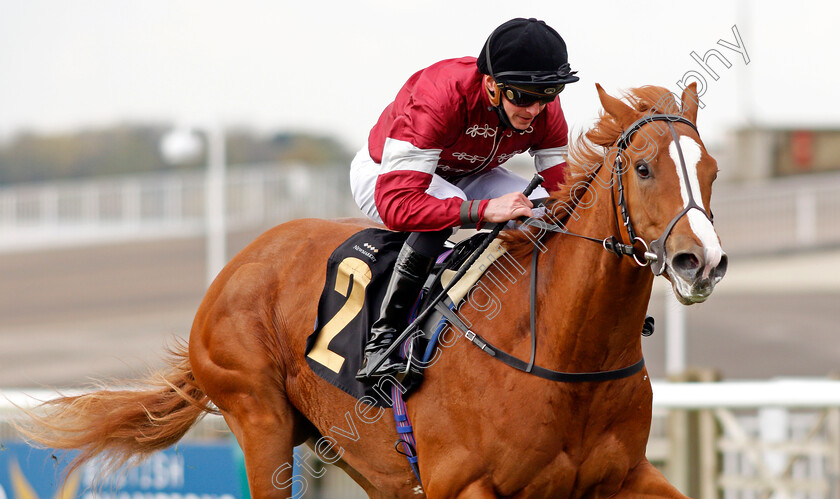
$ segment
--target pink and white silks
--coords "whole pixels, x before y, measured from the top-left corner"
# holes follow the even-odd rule
[[[476,68],[474,57],[443,60],[414,74],[400,90],[395,100],[384,110],[369,136],[368,143],[357,154],[351,164],[350,181],[354,199],[366,215],[393,230],[406,231],[434,231],[463,225],[467,221],[481,223],[488,200],[512,192],[523,190],[529,181],[500,166],[516,154],[527,152],[534,157],[536,170],[545,178],[544,187],[551,190],[564,181],[568,140],[568,128],[559,100],[546,105],[527,130],[521,132],[503,127],[483,88],[483,76]],[[531,198],[547,197],[546,189],[537,188]]]

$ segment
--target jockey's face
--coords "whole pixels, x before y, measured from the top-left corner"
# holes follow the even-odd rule
[[[499,96],[501,101],[500,103],[512,125],[519,130],[526,130],[530,126],[534,119],[545,107],[547,103],[537,100],[527,105],[519,106],[515,104],[502,94],[500,96],[500,90],[493,78],[485,75],[485,87],[492,101],[494,96]]]
[[[512,125],[519,130],[526,130],[531,124],[536,116],[545,108],[546,104],[539,101],[536,101],[527,106],[517,106],[503,96],[502,101],[503,108]]]

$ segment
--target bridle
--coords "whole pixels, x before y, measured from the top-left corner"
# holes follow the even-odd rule
[[[652,114],[643,117],[632,124],[621,135],[616,142],[617,152],[613,177],[617,182],[619,194],[619,204],[624,224],[631,242],[631,248],[638,240],[645,248],[645,254],[646,262],[640,262],[635,253],[631,252],[633,257],[640,266],[651,265],[652,272],[657,276],[663,272],[665,264],[665,244],[673,228],[680,219],[693,209],[699,210],[711,223],[713,218],[695,201],[692,191],[683,153],[679,140],[680,136],[674,127],[674,123],[683,123],[688,125],[699,134],[695,124],[680,115],[666,114]],[[674,216],[667,226],[662,235],[651,243],[649,248],[643,239],[636,235],[631,222],[624,193],[624,189],[621,171],[622,165],[622,154],[629,145],[631,138],[642,126],[657,121],[663,121],[667,123],[678,154],[682,176],[688,198],[688,202],[684,209]]]
[[[608,251],[619,256],[631,256],[637,264],[643,267],[650,265],[653,273],[658,276],[663,272],[665,264],[665,244],[675,224],[692,209],[698,209],[711,221],[707,213],[694,199],[678,134],[673,123],[685,123],[697,132],[696,126],[689,120],[679,115],[667,114],[650,114],[635,121],[620,135],[615,144],[616,154],[612,170],[612,181],[610,188],[616,225],[620,229],[617,213],[620,209],[622,219],[631,243],[626,245],[614,235],[603,239],[599,239],[570,232],[560,225],[550,224],[538,219],[524,219],[523,224],[534,226],[547,231],[565,234],[589,240],[600,244]],[[667,225],[661,236],[648,245],[641,237],[637,236],[631,221],[624,191],[622,153],[628,148],[633,135],[646,125],[658,121],[667,122],[678,153],[684,186],[688,197],[686,205]],[[472,331],[462,320],[445,305],[439,302],[435,306],[447,320],[463,331],[466,338],[486,353],[513,368],[549,380],[563,382],[596,382],[623,379],[641,371],[645,364],[643,357],[634,364],[614,370],[570,373],[551,370],[535,365],[536,349],[536,297],[537,263],[540,250],[535,246],[532,255],[530,293],[530,317],[531,351],[530,359],[527,363],[500,349]],[[636,242],[644,246],[644,260],[640,260],[635,251]],[[618,200],[616,204],[614,184],[617,188]],[[606,164],[606,159],[599,167]]]
[[[621,243],[621,238],[614,235],[599,239],[570,232],[560,225],[547,223],[537,219],[527,219],[522,223],[549,231],[578,237],[599,243],[608,251],[619,256],[631,256],[639,266],[650,266],[654,275],[661,275],[665,267],[665,246],[667,239],[676,223],[692,209],[698,210],[713,223],[713,219],[694,199],[684,158],[679,139],[680,135],[673,126],[674,122],[688,124],[697,133],[696,125],[682,116],[671,114],[649,114],[637,120],[624,130],[615,143],[615,158],[612,168],[611,196],[613,203],[613,213],[616,219],[616,226],[625,226],[630,244]],[[623,173],[623,154],[629,146],[634,134],[647,124],[660,121],[667,122],[671,134],[677,150],[685,189],[688,197],[688,203],[667,225],[661,236],[649,244],[641,237],[637,236],[631,221],[624,190]],[[638,242],[644,249],[643,260],[637,255],[636,248]],[[618,200],[616,200],[613,185],[617,186]],[[618,220],[618,210],[621,214],[622,224]],[[606,165],[606,159],[599,167]]]

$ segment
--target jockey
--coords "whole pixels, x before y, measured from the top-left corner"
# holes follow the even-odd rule
[[[370,132],[367,144],[358,152],[351,164],[350,180],[354,199],[366,215],[393,230],[411,232],[398,256],[378,319],[372,326],[365,348],[365,359],[356,379],[365,382],[406,370],[406,363],[395,354],[375,372],[369,371],[407,324],[407,316],[445,242],[457,226],[481,227],[485,222],[505,222],[523,216],[532,216],[532,202],[521,193],[529,181],[500,166],[514,155],[528,151],[535,159],[535,168],[545,179],[544,186],[551,191],[564,180],[569,129],[557,97],[566,84],[580,80],[570,69],[565,42],[556,31],[540,20],[517,18],[500,25],[488,38],[477,59],[469,57],[441,61],[411,76]],[[547,189],[537,188],[531,198],[547,197]]]

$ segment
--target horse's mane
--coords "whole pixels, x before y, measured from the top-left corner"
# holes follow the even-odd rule
[[[544,220],[551,223],[557,220],[564,224],[575,206],[577,200],[581,200],[603,160],[608,148],[614,144],[623,131],[621,125],[617,123],[613,117],[602,110],[592,129],[578,135],[570,145],[567,161],[568,166],[564,182],[559,189],[550,193],[550,197],[546,204],[546,210],[553,213],[553,220]],[[679,109],[678,101],[673,93],[663,87],[653,86],[643,86],[626,91],[621,94],[632,108],[641,113],[656,112]],[[515,257],[530,253],[534,248],[533,238],[529,238],[525,231],[536,230],[525,227],[520,229],[504,231],[501,235],[505,249]],[[551,209],[563,205],[563,210]]]

